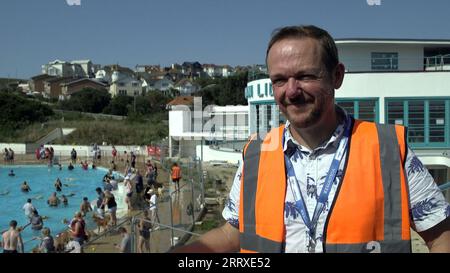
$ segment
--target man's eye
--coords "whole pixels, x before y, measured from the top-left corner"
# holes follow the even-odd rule
[[[297,78],[297,80],[306,81],[311,81],[316,80],[319,78],[315,75],[311,75],[307,74],[308,75],[303,75]]]
[[[287,81],[280,79],[276,79],[272,81],[272,84],[276,86],[281,86]]]

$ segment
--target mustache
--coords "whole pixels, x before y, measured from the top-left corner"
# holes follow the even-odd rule
[[[301,94],[288,98],[287,97],[283,98],[282,103],[287,106],[290,105],[295,105],[304,104],[309,102],[312,100],[308,100],[303,94]]]

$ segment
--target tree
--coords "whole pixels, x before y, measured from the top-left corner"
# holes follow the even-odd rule
[[[109,105],[105,108],[103,112],[107,114],[118,115],[124,116],[128,115],[128,113],[130,106],[133,102],[133,97],[131,97],[124,95],[118,95],[111,100]]]
[[[145,95],[148,100],[148,104],[150,109],[150,113],[156,113],[165,111],[167,103],[173,98],[170,96],[166,96],[160,92],[152,92]]]
[[[223,106],[228,105],[246,105],[247,101],[245,98],[245,93],[244,91],[247,84],[248,78],[248,72],[242,72],[235,75],[217,80],[215,84],[210,82],[207,86],[203,86],[202,90],[196,94],[202,96],[203,107],[204,106],[212,104]]]
[[[103,112],[104,108],[107,107],[111,100],[110,94],[105,90],[98,90],[90,88],[85,88],[80,91],[72,95],[69,100],[63,101],[60,103],[61,107],[65,110],[80,111],[82,112],[99,113]]]
[[[49,119],[47,118],[54,114],[53,110],[46,105],[42,104],[37,101],[27,99],[12,93],[0,92],[0,105],[3,105],[0,108],[0,126],[2,129],[2,131],[14,130],[22,128],[29,124],[36,122],[43,122]]]

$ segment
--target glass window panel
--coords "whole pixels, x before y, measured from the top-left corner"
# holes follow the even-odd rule
[[[408,104],[409,109],[408,114],[408,141],[411,143],[421,143],[425,142],[424,125],[424,101],[409,101]]]
[[[362,120],[370,121],[374,122],[376,118],[376,101],[369,101],[363,100],[365,101],[359,101],[359,114],[358,118]]]
[[[345,110],[346,110],[347,113],[353,116],[354,116],[354,101],[337,101],[336,103]]]
[[[388,120],[387,124],[398,124],[402,125],[403,123],[404,114],[403,103],[402,101],[388,101],[387,104]]]
[[[372,52],[371,55],[371,62],[372,70],[398,70],[398,53],[394,52]]]
[[[444,99],[439,101],[429,101],[429,142],[445,142],[445,103]]]

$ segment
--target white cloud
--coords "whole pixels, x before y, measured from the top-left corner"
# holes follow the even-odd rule
[[[81,0],[66,0],[66,3],[70,6],[76,5],[79,6],[81,5]]]
[[[377,6],[381,5],[381,0],[366,0],[368,5],[372,6],[377,5]]]

